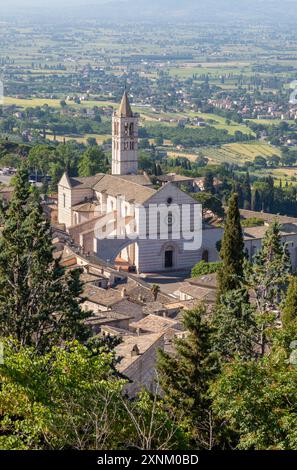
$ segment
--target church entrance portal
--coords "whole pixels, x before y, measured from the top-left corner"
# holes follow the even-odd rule
[[[165,251],[165,268],[172,268],[173,266],[173,250],[169,250]]]

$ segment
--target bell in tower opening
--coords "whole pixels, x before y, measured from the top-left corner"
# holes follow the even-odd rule
[[[138,115],[133,113],[129,101],[127,92],[125,91],[118,111],[113,114],[112,123],[112,175],[122,175],[137,174],[138,166]]]

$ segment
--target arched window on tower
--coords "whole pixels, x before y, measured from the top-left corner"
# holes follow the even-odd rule
[[[168,234],[172,234],[173,219],[173,215],[171,211],[169,211],[168,214],[167,218],[168,228]]]
[[[129,134],[129,124],[126,122],[124,125],[124,132],[125,136],[128,136]]]
[[[134,133],[134,124],[132,123],[130,123],[129,130],[129,136],[132,137],[133,137]]]

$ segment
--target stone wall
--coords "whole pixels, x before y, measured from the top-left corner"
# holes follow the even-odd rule
[[[99,219],[99,217],[97,217],[86,221],[80,224],[68,228],[69,234],[76,244],[81,244],[81,235],[85,233],[85,232],[89,232],[94,231],[96,223]],[[92,250],[86,250],[89,251],[94,251]],[[92,241],[93,239],[95,237],[92,237]]]

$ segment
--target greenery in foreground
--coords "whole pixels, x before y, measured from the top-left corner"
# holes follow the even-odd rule
[[[145,390],[132,399],[125,394],[126,380],[117,373],[114,342],[89,338],[83,324],[83,318],[78,299],[80,290],[77,277],[69,278],[52,258],[49,228],[43,218],[38,198],[27,185],[26,171],[22,169],[17,176],[15,196],[5,211],[0,270],[1,291],[5,292],[8,308],[2,295],[0,306],[0,334],[4,343],[4,364],[0,365],[0,449],[223,449],[297,449],[296,353],[292,345],[297,336],[296,281],[291,275],[285,246],[280,243],[279,226],[275,224],[271,226],[253,265],[246,261],[242,253],[238,253],[238,272],[232,254],[226,255],[233,233],[227,229],[222,247],[225,251],[224,267],[237,281],[224,287],[211,316],[203,305],[184,314],[185,338],[176,340],[174,355],[159,351],[157,379],[153,393]],[[62,304],[52,293],[61,281],[65,294]],[[235,196],[229,206],[229,218],[237,213]],[[21,250],[17,252],[15,231],[20,240]]]

